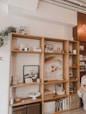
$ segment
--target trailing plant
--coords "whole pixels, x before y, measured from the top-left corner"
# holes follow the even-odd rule
[[[6,28],[0,32],[0,47],[4,44],[4,40],[6,40],[9,33],[14,32],[16,32],[16,27],[12,26],[10,26]]]
[[[16,32],[16,27],[10,26],[6,28],[4,29],[6,30],[2,30],[0,33],[0,36],[8,36],[8,34],[12,32]]]

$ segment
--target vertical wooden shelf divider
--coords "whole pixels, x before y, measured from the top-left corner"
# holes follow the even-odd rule
[[[44,38],[42,37],[40,44],[41,45],[42,53],[40,56],[41,56],[40,59],[40,74],[41,78],[42,86],[40,89],[42,94],[42,114],[44,114],[44,83],[43,85],[44,81],[44,77],[43,79],[44,73]]]
[[[69,77],[69,87],[70,88],[74,89],[71,91],[69,88],[69,99],[70,103],[69,102],[70,106],[70,109],[74,109],[79,107],[80,105],[80,101],[77,95],[77,90],[79,89],[80,85],[80,76],[79,71],[80,73],[79,62],[79,41],[69,41],[69,48],[71,46],[72,51],[70,51],[69,56],[69,60],[71,58],[72,59],[72,63],[69,69],[69,72],[71,69],[72,73],[72,77]],[[76,100],[77,98],[77,105],[74,107],[74,106],[76,103],[74,104],[73,104]],[[71,87],[72,86],[74,87]]]

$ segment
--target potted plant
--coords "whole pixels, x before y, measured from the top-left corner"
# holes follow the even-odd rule
[[[2,30],[0,33],[0,47],[4,44],[4,40],[7,38],[8,34],[12,32],[16,32],[16,27],[12,26],[8,26],[10,27],[5,28],[5,30]]]

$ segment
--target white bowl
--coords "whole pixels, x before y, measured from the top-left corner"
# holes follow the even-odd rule
[[[29,97],[32,97],[30,98],[35,99],[41,95],[41,93],[39,92],[31,92],[30,94],[29,92]]]

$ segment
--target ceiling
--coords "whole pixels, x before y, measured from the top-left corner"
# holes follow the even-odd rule
[[[73,4],[77,6],[84,7],[86,7],[86,0],[62,0],[69,3],[72,5]]]
[[[70,9],[78,11],[81,11],[79,10],[86,12],[86,0],[39,0],[42,1],[55,5],[56,5]]]
[[[31,7],[31,6],[33,3],[36,4],[37,7],[39,4],[40,1],[46,2],[50,4],[52,4],[57,6],[63,7],[71,10],[74,10],[74,11],[80,11],[80,12],[83,12],[86,13],[86,0],[18,0],[18,2],[16,2],[17,0],[0,0],[0,2],[4,2],[9,4],[11,2],[17,4],[20,3],[20,6],[23,6],[23,4],[21,4],[21,3],[24,3],[25,4],[26,3],[26,6],[25,7],[27,6],[27,7]],[[32,8],[34,9],[33,7],[34,7],[34,4]],[[33,1],[31,2],[31,1]],[[14,1],[15,1],[15,2]],[[38,2],[39,1],[39,2]],[[36,9],[36,8],[35,9]]]

